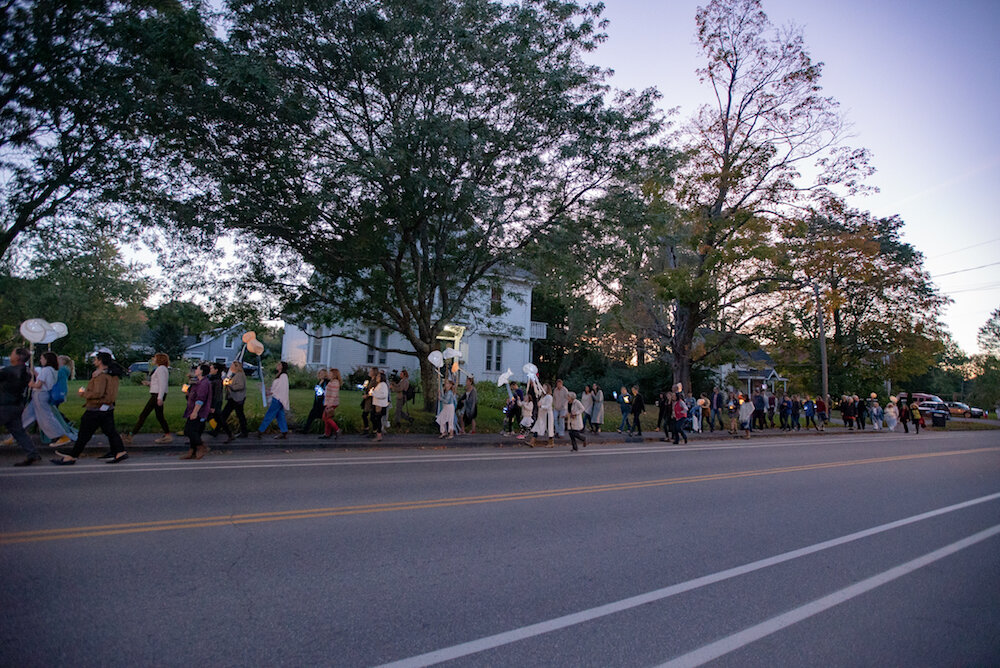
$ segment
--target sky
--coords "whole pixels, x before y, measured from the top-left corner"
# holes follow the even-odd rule
[[[1000,303],[1000,222],[996,204],[1000,189],[1000,3],[995,0],[838,0],[763,0],[762,6],[774,25],[796,24],[803,29],[806,47],[813,60],[825,63],[821,82],[824,94],[837,100],[854,129],[849,144],[870,149],[877,172],[868,181],[881,192],[850,202],[879,216],[899,215],[906,223],[902,237],[925,256],[925,266],[942,292],[955,300],[943,314],[944,323],[966,354],[978,353],[977,332]],[[611,84],[620,89],[657,87],[663,108],[679,107],[679,119],[687,118],[700,104],[710,101],[710,88],[699,84],[695,71],[701,64],[694,36],[696,9],[708,0],[604,0],[608,39],[587,60],[616,71]]]

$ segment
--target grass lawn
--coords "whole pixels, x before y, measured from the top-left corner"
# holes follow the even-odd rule
[[[131,431],[149,396],[148,386],[121,384],[115,411],[115,422],[120,431]],[[341,402],[335,418],[339,426],[348,433],[360,433],[363,428],[361,416],[361,391],[341,390]],[[291,389],[290,393],[291,409],[288,419],[290,429],[297,430],[303,426],[312,406],[314,395],[312,389]],[[170,386],[164,405],[165,418],[171,430],[177,432],[183,430],[186,399],[179,387]],[[261,398],[259,381],[248,379],[245,409],[249,430],[257,429],[265,411]],[[438,433],[433,413],[423,411],[419,395],[417,403],[407,403],[406,410],[415,420],[412,427],[407,425],[395,431],[418,433]],[[481,432],[499,432],[502,425],[502,415],[499,408],[481,405],[478,412],[477,429]],[[77,396],[77,389],[85,385],[84,381],[72,381],[69,385],[69,397],[61,407],[63,414],[77,425],[83,410],[83,402]],[[147,418],[139,433],[158,433],[160,428],[152,412]],[[322,434],[322,423],[316,420],[310,430]],[[390,405],[390,419],[396,408]],[[229,419],[235,425],[235,415]]]

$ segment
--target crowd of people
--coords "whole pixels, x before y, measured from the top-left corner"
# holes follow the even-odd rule
[[[31,371],[29,350],[18,348],[11,353],[9,365],[0,370],[0,424],[11,434],[5,444],[17,443],[27,456],[16,464],[24,467],[42,459],[25,430],[35,423],[43,441],[57,448],[54,464],[74,464],[98,428],[108,437],[110,449],[102,458],[114,464],[128,458],[125,448],[152,413],[162,434],[154,441],[165,445],[174,439],[163,410],[169,387],[169,357],[159,352],[153,358],[153,370],[146,382],[150,395],[130,433],[119,434],[114,423],[114,410],[123,369],[106,349],[95,354],[93,375],[79,392],[86,405],[77,431],[58,408],[67,399],[68,383],[75,371],[70,358],[44,351]],[[769,429],[825,431],[835,409],[847,430],[882,429],[918,432],[924,421],[917,403],[891,396],[883,407],[874,393],[868,398],[844,394],[837,403],[823,397],[781,393],[713,389],[696,397],[678,387],[660,392],[653,402],[657,415],[653,431],[662,433],[661,441],[688,442],[688,433],[723,430],[748,439],[753,432]],[[560,378],[552,385],[532,379],[523,386],[510,381],[508,399],[504,407],[503,434],[515,435],[533,447],[543,442],[551,448],[556,438],[568,437],[573,450],[587,446],[587,434],[602,431],[607,400],[618,402],[621,416],[616,432],[641,438],[648,405],[637,384],[611,393],[610,400],[597,382],[585,385],[579,394],[568,389]],[[230,365],[202,363],[192,368],[188,383],[182,387],[186,400],[183,433],[190,447],[181,459],[201,459],[208,451],[202,435],[225,433],[225,444],[249,434],[244,406],[247,396],[247,381],[241,361]],[[395,402],[394,424],[414,423],[404,407],[416,392],[406,369],[388,379],[386,372],[372,366],[361,390],[363,433],[380,442],[389,424],[389,407]],[[450,376],[442,380],[436,417],[440,438],[451,439],[457,434],[475,433],[479,402],[474,377],[466,377],[462,393],[456,389],[458,379]],[[324,428],[320,439],[338,438],[342,432],[335,419],[344,382],[338,368],[318,370],[313,403],[300,433],[307,433],[318,419]],[[255,433],[259,439],[276,422],[276,439],[287,439],[290,392],[287,363],[278,361],[268,390],[265,414]],[[235,416],[238,432],[233,431],[229,417]]]

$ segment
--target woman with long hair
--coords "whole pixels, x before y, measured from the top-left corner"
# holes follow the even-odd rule
[[[22,426],[26,429],[36,421],[40,432],[52,441],[52,448],[68,444],[72,440],[55,415],[55,410],[50,401],[51,394],[58,381],[58,359],[55,353],[49,351],[42,353],[39,365],[35,371],[35,380],[29,383],[32,393],[30,402],[26,405],[22,414]]]
[[[225,405],[219,417],[218,428],[223,430],[227,436],[225,443],[231,442],[234,438],[232,431],[228,423],[229,416],[235,411],[239,425],[239,437],[244,438],[248,436],[248,431],[244,409],[247,392],[246,377],[241,361],[234,361],[229,368],[229,375],[223,382],[227,400]]]
[[[270,403],[260,426],[257,431],[257,437],[260,438],[273,421],[277,420],[277,425],[280,433],[274,439],[283,439],[287,438],[288,429],[286,415],[290,408],[289,381],[287,374],[287,363],[279,360],[276,365],[276,377],[272,382],[269,393]]]
[[[154,441],[160,444],[172,443],[173,438],[164,414],[164,404],[168,389],[169,381],[169,358],[165,353],[159,352],[152,357],[155,368],[151,375],[149,380],[142,383],[149,386],[149,397],[138,417],[135,425],[129,434],[125,436],[126,441],[131,441],[132,436],[138,433],[151,412],[155,412],[156,419],[162,431],[163,435]]]
[[[123,370],[108,352],[99,352],[95,359],[96,370],[85,388],[80,388],[80,394],[85,400],[85,410],[81,419],[79,434],[74,446],[68,453],[57,449],[58,458],[50,460],[55,464],[66,465],[74,464],[98,428],[108,437],[110,450],[100,457],[110,464],[118,463],[128,458],[122,439],[115,426],[114,419],[114,410],[119,388],[119,379],[123,374]]]
[[[328,376],[328,381],[324,390],[322,419],[324,424],[324,434],[319,438],[328,439],[332,434],[335,439],[339,437],[341,430],[334,419],[335,414],[340,402],[339,394],[342,384],[341,374],[338,368],[329,369]]]
[[[376,441],[381,441],[383,437],[383,425],[389,403],[389,396],[390,392],[384,371],[379,371],[377,377],[377,383],[372,392],[372,404],[373,426]]]

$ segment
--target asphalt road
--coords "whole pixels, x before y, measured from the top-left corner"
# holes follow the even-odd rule
[[[568,448],[279,453],[255,452],[187,462],[162,454],[143,454],[115,467],[84,459],[74,467],[0,468],[0,664],[8,666],[365,666],[396,662],[400,665],[520,666],[793,665],[1000,665],[1000,432],[790,437],[678,447],[654,443],[606,445],[571,454]]]

